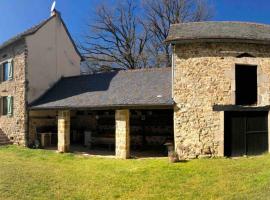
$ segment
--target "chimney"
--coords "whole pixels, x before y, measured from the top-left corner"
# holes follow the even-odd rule
[[[53,12],[52,10],[50,15],[51,17],[56,15],[57,13],[56,9],[53,10]]]
[[[52,4],[51,9],[51,16],[55,16],[57,13],[56,6],[56,2],[55,0]]]

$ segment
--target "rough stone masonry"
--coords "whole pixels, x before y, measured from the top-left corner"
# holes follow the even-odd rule
[[[0,118],[0,127],[5,135],[9,138],[10,141],[16,144],[25,145],[26,143],[27,123],[27,112],[26,108],[27,104],[26,95],[26,86],[27,88],[26,79],[26,64],[27,50],[24,42],[21,41],[1,50],[0,53],[0,62],[3,62],[9,59],[12,59],[13,65],[13,79],[3,82],[1,82],[0,87],[0,97],[7,96],[12,96],[14,104],[13,105],[13,116],[3,115]]]
[[[198,42],[196,43],[176,44],[174,52],[175,65],[174,68],[174,89],[173,87],[175,105],[174,110],[174,123],[175,145],[176,150],[182,158],[194,158],[202,156],[224,156],[224,112],[213,111],[213,105],[231,105],[235,104],[235,64],[256,65],[258,72],[258,102],[256,106],[260,106],[269,105],[270,55],[270,45],[256,44],[209,42]],[[249,53],[255,57],[248,57],[236,58],[242,53]]]
[[[115,130],[116,130],[115,134],[116,142],[115,153],[116,157],[126,159],[130,157],[130,129],[129,125],[130,125],[129,119],[130,115],[129,110],[125,109],[126,110],[116,110],[115,115],[115,119],[116,125]]]

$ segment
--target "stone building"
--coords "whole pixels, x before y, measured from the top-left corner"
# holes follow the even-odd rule
[[[204,22],[177,24],[172,26],[166,42],[171,43],[173,52],[171,68],[131,70],[110,72],[88,75],[80,75],[80,66],[81,57],[74,44],[59,13],[55,11],[53,15],[48,20],[3,44],[0,48],[1,66],[1,82],[0,86],[1,106],[0,128],[2,137],[8,138],[11,142],[32,146],[50,147],[54,146],[61,152],[70,151],[73,146],[85,146],[90,149],[102,146],[113,151],[118,158],[128,158],[138,150],[144,151],[153,150],[158,154],[167,148],[163,145],[172,143],[180,158],[251,155],[263,153],[269,150],[268,112],[270,107],[270,84],[270,25],[235,22]]]
[[[262,153],[269,150],[268,123],[269,98],[270,58],[270,25],[238,22],[200,22],[194,23],[175,24],[171,27],[167,42],[171,43],[173,47],[173,98],[175,103],[174,110],[174,130],[175,146],[178,153],[184,157],[191,158],[202,156],[234,156],[256,154]]]
[[[0,110],[1,114],[0,121],[0,143],[14,143],[23,145],[27,145],[28,133],[29,105],[57,82],[63,76],[80,75],[80,65],[81,57],[59,13],[55,11],[51,17],[28,30],[12,38],[4,43],[0,47],[0,77],[1,81],[0,88]]]

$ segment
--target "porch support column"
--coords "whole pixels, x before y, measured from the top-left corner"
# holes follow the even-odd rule
[[[130,116],[129,110],[125,109],[127,110],[116,110],[115,113],[115,137],[116,141],[115,150],[116,157],[119,158],[126,159],[130,157],[130,118],[129,114]]]
[[[70,111],[68,110],[61,110],[59,111],[58,112],[58,151],[64,153],[64,152],[68,152],[70,147]]]

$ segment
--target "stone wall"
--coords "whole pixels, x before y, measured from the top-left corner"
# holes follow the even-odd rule
[[[32,143],[33,145],[36,138],[37,140],[37,129],[39,129],[43,127],[53,126],[57,127],[57,121],[56,117],[57,115],[57,111],[52,111],[43,110],[39,111],[30,111],[29,114],[29,124],[28,143],[31,147]]]
[[[116,144],[115,149],[116,157],[125,159],[130,157],[130,125],[129,120],[130,122],[129,115],[130,115],[129,110],[116,110],[115,115],[116,126],[115,130]]]
[[[26,139],[25,137],[27,129],[27,123],[26,100],[26,69],[26,59],[27,53],[25,43],[22,41],[14,44],[0,51],[0,62],[3,62],[9,59],[13,58],[13,80],[2,82],[0,84],[0,96],[13,96],[13,116],[0,116],[0,127],[6,135],[7,135],[11,142],[18,144],[25,145],[26,143]]]
[[[223,156],[224,134],[224,117],[223,112],[219,112],[213,111],[213,105],[231,105],[235,104],[235,64],[257,65],[258,73],[258,101],[257,106],[269,105],[270,75],[270,46],[254,44],[220,43],[194,43],[192,44],[179,44],[175,46],[174,59],[175,59],[174,76],[174,98],[175,104],[174,111],[174,122],[175,144],[176,151],[184,158],[193,158],[201,156]],[[248,57],[235,58],[242,53],[249,53],[257,58]]]

